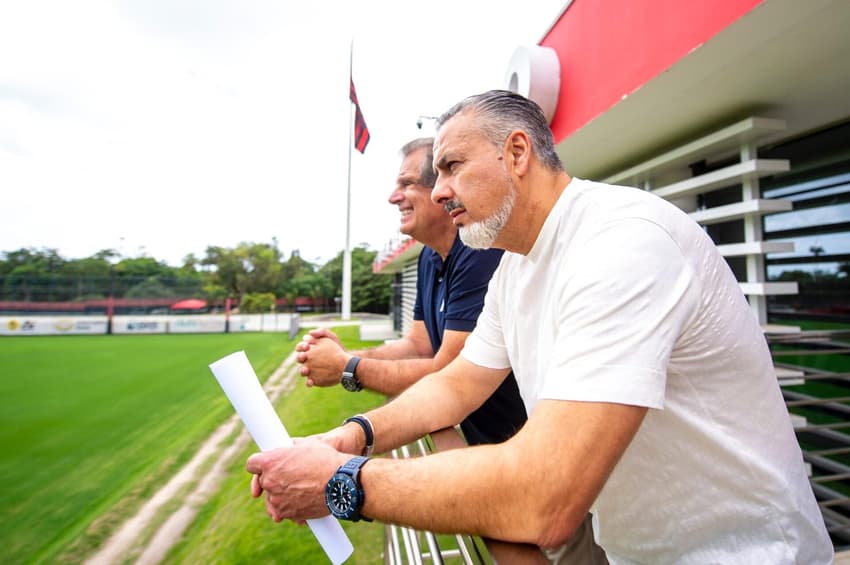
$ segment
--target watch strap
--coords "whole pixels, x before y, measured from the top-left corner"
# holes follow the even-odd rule
[[[360,494],[360,507],[358,507],[354,517],[352,517],[352,521],[357,521],[361,520],[372,523],[372,519],[362,514],[360,510],[365,502],[365,496],[359,476],[361,468],[371,459],[365,456],[354,456],[343,465],[338,468],[337,473],[343,473],[351,476]]]
[[[354,422],[361,426],[364,432],[365,438],[365,446],[362,452],[362,456],[368,457],[372,454],[374,446],[374,429],[370,420],[364,414],[360,414],[347,418],[343,422],[344,425],[350,422]]]
[[[353,355],[347,362],[342,372],[341,382],[347,390],[354,392],[362,390],[362,384],[356,376],[356,370],[357,366],[362,359]]]
[[[356,479],[359,473],[360,468],[370,459],[365,456],[354,456],[346,462],[346,463],[339,467],[338,472],[347,474]]]

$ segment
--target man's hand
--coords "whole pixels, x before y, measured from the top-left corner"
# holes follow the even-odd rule
[[[256,498],[266,492],[266,512],[276,522],[288,519],[301,522],[307,519],[318,518],[329,514],[325,502],[324,494],[327,483],[339,467],[352,456],[338,452],[327,444],[320,441],[307,439],[297,442],[296,446],[281,448],[249,456],[246,465],[247,472],[254,474],[251,484],[251,495]]]
[[[295,349],[298,353],[295,357],[299,363],[304,363],[306,360],[306,353],[309,349],[311,344],[315,343],[319,338],[328,338],[335,342],[342,348],[343,346],[340,340],[336,334],[327,328],[319,328],[310,331],[302,337],[302,341],[296,344]]]
[[[339,345],[340,347],[344,347],[343,346],[341,341],[336,334],[327,328],[320,328],[309,331],[303,338],[307,342],[308,335],[313,341],[323,338],[329,338]],[[300,351],[297,345],[295,349]]]
[[[296,345],[296,360],[303,365],[300,369],[300,374],[307,378],[305,384],[309,387],[314,386],[327,387],[339,384],[342,372],[351,355],[347,354],[340,344],[338,338],[328,330],[318,331],[305,335],[302,341]],[[317,333],[320,337],[315,337],[312,333]],[[330,334],[325,336],[323,332]]]
[[[296,446],[299,442],[316,440],[328,445],[340,452],[356,455],[361,455],[365,446],[365,437],[362,429],[357,423],[349,422],[349,423],[323,433],[311,435],[307,438],[295,440]]]

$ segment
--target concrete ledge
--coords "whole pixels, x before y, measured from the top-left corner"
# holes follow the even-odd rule
[[[360,325],[360,340],[365,341],[396,339],[399,337],[398,331],[393,330],[392,320],[382,320],[378,321],[363,321]]]

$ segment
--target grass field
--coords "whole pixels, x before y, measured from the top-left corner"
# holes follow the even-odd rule
[[[9,337],[0,340],[0,490],[0,541],[5,549],[3,562],[80,562],[195,453],[202,440],[233,412],[206,365],[232,352],[243,348],[263,381],[291,351],[294,344],[281,334],[200,335]],[[290,412],[284,421],[299,422],[289,429],[293,435],[326,429],[357,409],[341,398],[328,402],[320,392],[304,402],[285,401]],[[231,496],[240,504],[250,503],[243,460],[234,466],[231,494],[222,493],[224,503]],[[265,528],[270,524],[259,503],[253,505],[252,525]],[[380,404],[382,398],[369,394],[359,397],[366,407]],[[234,562],[226,557],[206,556],[204,562]],[[315,552],[315,543],[307,528],[296,528],[307,533],[310,551]],[[182,554],[192,556],[191,533]],[[202,516],[214,520],[216,511],[212,506]],[[243,561],[258,561],[246,553]],[[199,536],[208,535],[198,526]],[[239,542],[253,545],[250,539]]]

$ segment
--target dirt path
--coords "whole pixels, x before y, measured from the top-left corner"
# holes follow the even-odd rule
[[[199,509],[217,489],[234,457],[241,453],[251,440],[250,436],[235,414],[209,436],[192,459],[159,490],[102,545],[97,552],[84,562],[89,565],[110,565],[138,558],[135,562],[139,565],[154,565],[160,562],[194,519]],[[267,381],[264,387],[272,403],[296,384],[297,369],[293,352],[275,371]],[[163,507],[182,496],[179,508],[163,517]],[[236,440],[229,443],[225,441],[239,428],[243,429]],[[145,541],[146,532],[155,531],[149,542]],[[200,470],[209,468],[200,476]]]

